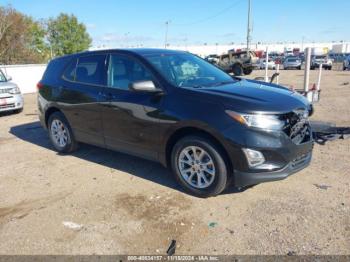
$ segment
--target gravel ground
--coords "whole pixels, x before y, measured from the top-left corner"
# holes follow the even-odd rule
[[[20,115],[0,115],[0,254],[165,254],[172,239],[177,240],[176,254],[350,254],[350,140],[341,140],[330,142],[323,146],[315,145],[313,160],[308,168],[282,181],[261,184],[241,192],[232,189],[217,197],[208,199],[199,199],[183,193],[176,184],[170,172],[158,164],[122,154],[82,144],[79,151],[71,155],[58,155],[50,144],[46,132],[40,127],[36,113],[36,94],[25,95],[25,109]],[[323,71],[321,101],[315,107],[315,113],[312,119],[333,122],[341,126],[350,126],[350,72]],[[297,70],[281,71],[280,83],[300,88],[303,81],[303,72]],[[311,83],[317,80],[317,71],[311,71]],[[264,71],[255,71],[251,77],[262,76]]]

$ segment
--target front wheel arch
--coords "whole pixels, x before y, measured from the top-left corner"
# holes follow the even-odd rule
[[[233,174],[233,165],[230,159],[227,151],[218,138],[217,138],[212,134],[207,131],[204,130],[196,127],[182,127],[171,134],[167,140],[165,148],[165,166],[170,167],[171,165],[171,153],[176,143],[181,139],[187,136],[197,136],[211,140],[220,150],[223,155],[224,158],[226,163],[227,163],[230,174]]]

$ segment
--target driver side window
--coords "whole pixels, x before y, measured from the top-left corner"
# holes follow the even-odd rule
[[[108,80],[108,86],[112,88],[116,88],[124,90],[128,90],[131,83],[141,81],[149,81],[147,80],[153,81],[153,77],[147,68],[146,68],[141,64],[135,60],[123,55],[116,55],[112,54],[109,59]]]

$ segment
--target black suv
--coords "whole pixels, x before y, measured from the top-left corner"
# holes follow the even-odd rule
[[[87,52],[56,58],[50,62],[42,79],[38,84],[38,104],[41,123],[48,130],[49,136],[56,150],[63,153],[73,152],[77,148],[78,142],[87,143],[154,160],[172,168],[178,182],[188,191],[196,196],[205,197],[217,195],[230,185],[242,187],[268,181],[279,180],[306,167],[311,159],[313,144],[308,118],[312,112],[312,108],[305,98],[297,93],[277,85],[232,77],[206,61],[187,52],[152,49],[131,49],[129,50],[108,50]]]

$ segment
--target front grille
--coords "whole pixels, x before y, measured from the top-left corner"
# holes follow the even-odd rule
[[[15,107],[15,104],[14,103],[10,103],[12,104],[0,105],[0,109],[13,108]]]
[[[286,127],[285,125],[284,131],[290,138],[295,144],[299,144],[304,143],[310,140],[312,136],[308,119],[308,111],[305,109],[299,109],[285,115]]]
[[[9,93],[12,89],[13,88],[3,88],[1,89],[0,90],[0,94],[5,94]]]

